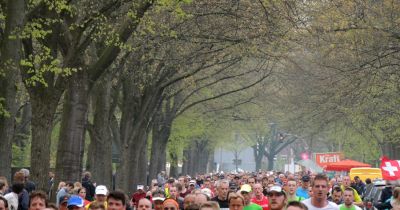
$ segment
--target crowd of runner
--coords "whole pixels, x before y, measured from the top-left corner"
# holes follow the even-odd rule
[[[375,189],[372,180],[368,179],[364,182],[357,177],[351,180],[349,176],[336,176],[330,179],[325,174],[264,172],[254,173],[199,175],[195,177],[186,176],[172,177],[166,177],[165,172],[159,173],[157,179],[153,179],[150,186],[138,185],[131,196],[119,190],[109,190],[109,186],[94,184],[91,180],[90,172],[85,172],[81,182],[60,182],[56,191],[55,202],[49,202],[49,196],[52,192],[35,191],[35,184],[29,178],[29,173],[28,169],[23,169],[14,175],[11,186],[9,186],[6,177],[0,177],[0,210],[138,210],[217,210],[222,209],[241,210],[355,210],[375,208],[379,210],[391,209],[400,210],[400,187],[391,186],[384,187],[379,196],[379,200],[373,201],[368,200]],[[49,173],[49,185],[53,184],[54,174]]]

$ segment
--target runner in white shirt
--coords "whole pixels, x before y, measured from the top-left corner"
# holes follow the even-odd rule
[[[316,175],[312,184],[312,197],[308,199],[302,201],[308,208],[308,210],[339,210],[339,209],[338,205],[334,203],[327,200],[328,190],[328,179],[326,175],[324,174],[319,174],[317,175]]]

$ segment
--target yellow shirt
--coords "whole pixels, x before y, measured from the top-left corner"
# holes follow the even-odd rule
[[[354,188],[350,187],[348,188],[351,188],[353,190],[354,196],[354,202],[361,202],[362,201],[361,198],[358,193]],[[345,188],[343,184],[341,187],[341,188],[344,193]]]

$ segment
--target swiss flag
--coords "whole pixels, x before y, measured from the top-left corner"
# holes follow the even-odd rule
[[[381,165],[382,175],[383,179],[388,180],[400,180],[400,161],[398,160],[391,160],[389,159],[385,156],[382,157]]]

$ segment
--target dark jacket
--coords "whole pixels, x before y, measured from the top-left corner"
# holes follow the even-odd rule
[[[27,190],[25,189],[24,189],[19,196],[18,202],[19,204],[18,206],[18,210],[28,210],[29,206],[29,194]]]
[[[35,183],[29,180],[27,180],[25,184],[25,188],[29,194],[30,193],[33,191],[35,191],[36,187]]]
[[[358,193],[360,196],[361,197],[363,197],[365,192],[365,186],[366,188],[365,182],[364,184],[361,180],[359,183],[355,183],[354,188]]]
[[[392,191],[391,187],[385,187],[382,191],[382,193],[379,201],[373,205],[379,210],[382,210],[391,209],[392,207],[390,203],[390,199],[392,195]]]
[[[95,191],[95,187],[89,178],[85,177],[82,180],[82,186],[85,187],[86,191],[86,195],[85,199],[91,201],[95,200],[94,199]]]

